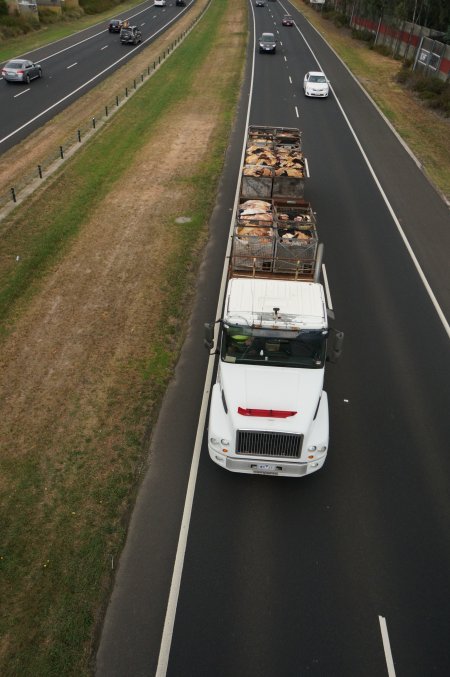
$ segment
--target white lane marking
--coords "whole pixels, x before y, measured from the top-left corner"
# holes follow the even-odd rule
[[[307,158],[305,156],[304,160],[305,164],[305,169],[307,178],[310,178],[309,165]]]
[[[171,584],[155,677],[166,677],[180,587],[190,521],[203,436],[215,362],[215,355],[210,355],[195,442],[186,497]],[[228,267],[234,223],[233,215],[230,222],[228,241],[215,317],[221,317],[223,306],[228,273]],[[248,129],[254,79],[255,56],[256,46],[255,17],[252,6],[254,43],[253,48],[252,67],[245,129]],[[236,213],[239,196],[239,180],[236,189],[232,215]],[[245,159],[246,137],[244,137],[241,156],[241,167]],[[219,324],[215,324],[214,341],[217,346]]]
[[[17,98],[26,93],[30,91],[30,88],[28,88],[15,95],[14,96],[13,98]]]
[[[130,54],[137,50],[142,48],[145,44],[151,40],[168,26],[179,18],[179,14],[178,14],[167,22],[153,34],[143,41],[137,46],[129,49],[124,56],[112,63],[104,69],[85,82],[77,88],[32,118],[9,134],[2,138],[0,138],[0,144],[4,142],[25,128],[62,103],[83,89],[124,60],[129,58]]]
[[[296,117],[299,118],[299,113],[298,108],[299,107],[295,106]]]
[[[280,42],[280,46],[283,46],[283,44],[281,40]]]
[[[110,46],[108,45],[104,45],[106,46],[101,47],[101,51],[102,51]]]
[[[368,168],[398,231],[429,297],[448,336],[450,337],[450,325],[436,298],[432,289],[408,240],[395,213],[368,158],[357,135],[350,122],[331,84],[330,88],[333,93],[336,102]],[[300,29],[296,27],[319,67],[319,70],[323,70],[314,52]]]
[[[333,306],[330,292],[328,279],[326,271],[326,267],[324,263],[322,265],[322,271],[325,289],[327,300],[327,307],[331,310],[333,310]]]
[[[71,69],[72,68],[78,64],[78,62],[76,62],[72,64],[67,67],[67,69]]]
[[[287,62],[287,58],[285,55],[284,58],[285,62]]]
[[[143,22],[139,25],[144,26],[145,24],[145,22]]]
[[[289,80],[290,84],[292,84],[292,80],[291,76],[289,76]]]
[[[387,627],[386,619],[382,616],[378,616],[379,620],[382,638],[386,661],[388,673],[388,677],[395,677],[396,674],[390,645]]]

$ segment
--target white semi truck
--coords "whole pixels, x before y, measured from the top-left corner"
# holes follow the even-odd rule
[[[328,452],[329,436],[328,399],[323,387],[326,359],[336,361],[342,349],[343,333],[328,328],[328,317],[333,316],[327,305],[323,286],[319,282],[322,264],[323,248],[319,245],[314,214],[309,204],[302,199],[305,162],[302,156],[299,131],[285,128],[249,127],[246,158],[242,171],[239,203],[235,217],[228,280],[218,342],[219,361],[216,382],[212,390],[208,429],[208,448],[211,459],[223,468],[235,472],[298,477],[313,473],[323,466]],[[212,350],[214,325],[205,325],[205,345]],[[302,161],[303,170],[287,172],[289,163],[296,170]],[[250,158],[260,170],[251,169]],[[257,157],[266,164],[258,165]]]

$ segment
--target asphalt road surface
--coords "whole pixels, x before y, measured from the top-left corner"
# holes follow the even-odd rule
[[[207,677],[380,676],[442,676],[450,674],[449,610],[450,532],[449,386],[450,360],[448,337],[450,218],[445,204],[340,61],[297,11],[286,3],[268,2],[265,8],[254,8],[257,35],[264,31],[280,32],[276,55],[256,54],[249,123],[301,127],[310,172],[304,195],[316,210],[337,327],[345,331],[344,355],[339,364],[327,366],[326,387],[330,402],[331,448],[323,471],[297,480],[230,474],[211,463],[204,439],[194,488],[195,474],[187,492],[193,501],[186,546],[177,603],[166,612],[208,358],[202,349],[202,323],[214,319],[245,128],[254,47],[250,40],[246,81],[200,277],[191,328],[151,445],[151,463],[141,488],[103,630],[97,660],[98,676],[158,675]],[[332,82],[333,91],[328,100],[309,100],[302,95],[304,72],[317,68],[316,57]],[[286,11],[295,15],[296,27],[282,29],[281,18]]]
[[[111,74],[147,46],[192,6],[192,0],[186,2],[186,7],[175,7],[175,0],[168,0],[166,7],[154,7],[153,2],[145,2],[137,6],[125,14],[117,14],[116,18],[123,19],[128,18],[131,25],[138,25],[142,34],[142,42],[136,46],[120,44],[119,33],[109,33],[108,22],[103,22],[63,39],[40,48],[30,53],[20,55],[42,65],[43,79],[34,79],[28,86],[24,83],[7,83],[0,78],[0,154],[17,143],[35,129],[39,127]]]

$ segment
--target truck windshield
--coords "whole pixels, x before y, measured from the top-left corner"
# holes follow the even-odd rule
[[[306,368],[323,368],[326,354],[326,339],[327,331],[317,330],[297,333],[291,332],[281,332],[277,333],[265,331],[252,330],[246,327],[231,327],[224,326],[223,331],[221,354],[222,361],[251,364],[263,364],[269,366],[278,366]]]

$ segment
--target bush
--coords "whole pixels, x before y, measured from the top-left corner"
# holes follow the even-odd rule
[[[403,63],[395,78],[398,83],[402,84],[406,84],[411,76],[411,74],[410,67]]]
[[[63,8],[62,17],[64,21],[69,21],[80,18],[81,17],[85,14],[84,10],[80,7],[75,7],[71,8]]]
[[[351,35],[352,38],[368,42],[369,43],[373,43],[374,41],[374,37],[375,37],[372,32],[365,29],[359,30],[352,28]]]
[[[436,94],[427,90],[423,90],[418,93],[420,99],[426,101],[429,105],[433,100],[436,101],[440,98],[436,95]]]
[[[347,17],[345,13],[339,12],[335,12],[335,14],[333,18],[333,22],[337,28],[345,27],[349,27],[349,17]]]
[[[1,15],[0,22],[0,37],[3,39],[14,38],[39,29],[39,20],[33,15],[24,16],[16,15]]]
[[[328,20],[333,20],[336,15],[337,14],[335,10],[331,8],[324,8],[322,11],[322,17],[323,17]]]
[[[8,6],[6,2],[6,0],[0,0],[0,16],[4,16],[8,15]]]
[[[391,49],[389,46],[382,44],[378,45],[373,45],[372,44],[371,49],[379,54],[388,57],[392,56],[391,55]]]
[[[419,93],[424,92],[429,90],[429,78],[417,74],[412,72],[410,80],[410,86],[412,90]]]
[[[100,13],[105,11],[116,7],[120,4],[120,0],[79,0],[80,5],[86,14],[90,15]]]
[[[429,107],[435,110],[445,117],[450,117],[450,83],[444,81],[436,77],[427,77],[420,73],[412,71],[410,62],[405,62],[399,71],[396,76],[396,81],[416,92],[421,100]]]
[[[49,25],[61,22],[61,14],[53,11],[44,7],[40,7],[38,11],[39,13],[39,19],[42,25]]]

